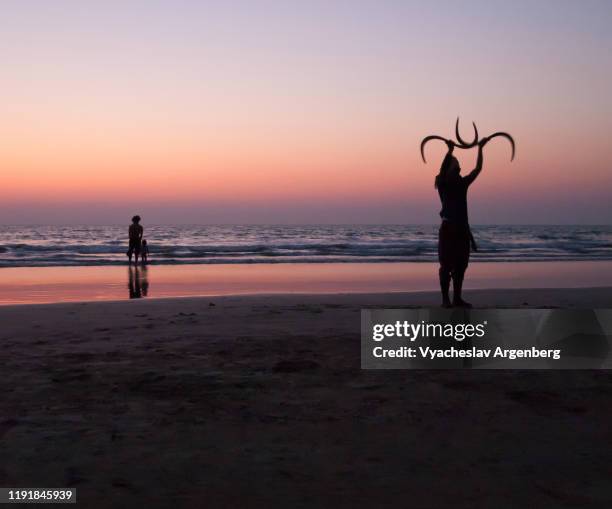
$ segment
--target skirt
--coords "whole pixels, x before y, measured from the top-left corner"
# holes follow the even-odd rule
[[[443,221],[440,227],[439,232],[438,252],[439,262],[442,269],[450,272],[457,271],[465,271],[469,262],[471,241],[471,237],[469,225],[454,223],[447,221]]]

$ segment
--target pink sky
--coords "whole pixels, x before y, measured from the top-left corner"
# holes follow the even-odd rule
[[[6,8],[0,55],[2,61],[0,99],[0,223],[118,222],[138,211],[151,222],[275,222],[434,223],[439,206],[432,184],[444,147],[428,145],[428,165],[422,164],[417,146],[426,134],[451,135],[456,115],[461,115],[467,138],[472,119],[483,134],[506,129],[517,138],[517,158],[509,163],[509,147],[499,139],[486,148],[485,172],[470,193],[473,223],[609,223],[611,219],[612,157],[608,149],[612,120],[612,65],[609,58],[612,38],[605,22],[612,15],[610,4],[594,2],[587,11],[576,2],[473,3],[457,8],[455,3],[418,8],[393,2],[375,2],[294,4],[292,8],[273,2],[232,4],[232,8],[198,2],[130,4],[108,2],[86,10],[77,2],[55,1],[52,6],[26,1]],[[462,167],[472,169],[476,152],[461,152]]]

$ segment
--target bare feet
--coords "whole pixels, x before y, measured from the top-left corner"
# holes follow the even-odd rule
[[[449,299],[443,299],[442,308],[452,308],[453,306]]]
[[[456,307],[471,308],[473,307],[471,303],[467,302],[460,298],[458,299],[454,299],[453,304]]]

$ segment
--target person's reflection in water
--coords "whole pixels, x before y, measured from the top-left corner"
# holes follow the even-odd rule
[[[137,266],[129,266],[128,280],[129,296],[130,299],[146,297],[148,293],[149,286],[148,277],[148,270],[145,266],[141,269]]]
[[[141,280],[142,296],[147,298],[149,286],[148,277],[148,268],[145,264],[141,270]]]

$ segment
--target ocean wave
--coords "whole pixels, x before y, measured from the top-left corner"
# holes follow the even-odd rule
[[[241,226],[154,226],[146,228],[151,264],[282,263],[418,262],[437,262],[437,227],[432,225],[405,226],[401,225],[361,226]],[[126,263],[125,227],[110,226],[106,227],[0,227],[0,267],[30,266],[120,265]],[[612,226],[475,226],[473,230],[480,250],[471,255],[475,261],[499,262],[503,261],[612,260]]]

